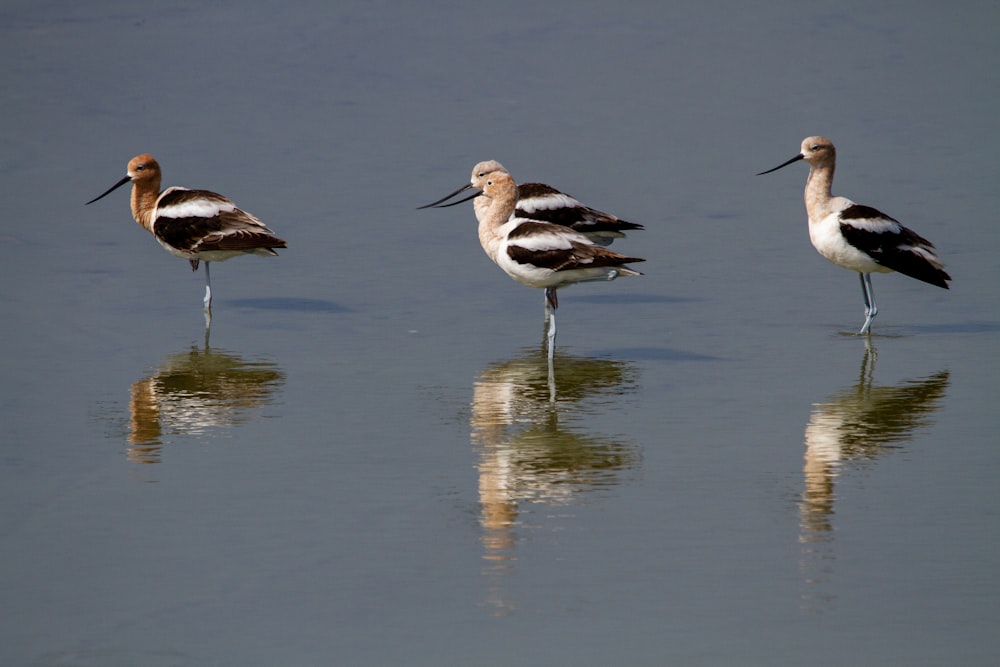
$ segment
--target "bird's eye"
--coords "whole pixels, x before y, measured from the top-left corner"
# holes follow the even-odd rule
[[[493,181],[491,180],[489,180],[485,183],[488,185],[492,185],[493,183]]]
[[[145,169],[145,165],[144,165],[141,164],[136,167],[136,171],[142,171]]]
[[[477,175],[481,178],[485,176],[485,172],[481,172]]]

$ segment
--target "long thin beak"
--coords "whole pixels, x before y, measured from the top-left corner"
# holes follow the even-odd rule
[[[782,168],[797,161],[801,160],[805,158],[804,154],[801,153],[776,167],[766,171],[758,173],[757,175],[762,175],[770,173]]]
[[[101,199],[123,185],[131,181],[131,176],[127,175],[118,182],[104,193],[88,202],[84,205],[88,205],[97,201]]]
[[[418,207],[418,210],[432,207],[441,208],[453,206],[464,202],[474,198],[482,194],[482,190],[476,190],[473,194],[454,202],[447,204],[443,204],[441,203],[461,193],[466,190],[474,188],[471,184],[467,184],[446,196],[429,204]]]

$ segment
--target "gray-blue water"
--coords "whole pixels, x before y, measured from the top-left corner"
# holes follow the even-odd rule
[[[995,3],[606,3],[602,2],[66,3],[32,0],[0,8],[2,129],[0,136],[0,254],[3,360],[0,424],[0,661],[5,665],[716,665],[995,664],[1000,660],[999,475],[1000,278],[998,204],[1000,13]],[[471,206],[415,211],[466,182],[473,164],[497,158],[521,181],[546,181],[591,205],[646,225],[613,248],[645,259],[642,276],[562,291],[553,403],[542,346],[543,295],[509,280],[481,253]],[[857,277],[824,261],[809,245],[802,196],[806,165],[754,177],[793,155],[811,133],[832,137],[840,154],[834,192],[886,211],[934,242],[955,280],[949,292],[897,275],[874,276],[880,312],[870,342],[856,336],[864,309]],[[206,343],[201,311],[203,276],[169,255],[131,220],[125,188],[88,207],[141,151],[160,159],[165,183],[224,192],[290,242],[278,258],[243,258],[213,266],[214,320]]]

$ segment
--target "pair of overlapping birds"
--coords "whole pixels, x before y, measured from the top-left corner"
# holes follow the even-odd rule
[[[472,199],[482,248],[494,263],[518,283],[545,290],[548,356],[553,356],[558,288],[576,283],[606,280],[642,274],[628,265],[646,260],[610,251],[607,246],[630,230],[643,230],[643,226],[585,206],[571,196],[542,183],[517,184],[501,163],[490,160],[475,165],[469,184],[420,209],[448,207]],[[810,167],[805,194],[810,240],[819,253],[834,264],[859,273],[865,306],[865,320],[859,334],[869,334],[877,311],[870,274],[897,272],[946,289],[950,278],[930,242],[882,211],[831,194],[836,155],[832,141],[816,135],[803,140],[799,154],[763,175],[803,159]],[[212,297],[209,264],[248,254],[276,255],[275,249],[288,246],[261,221],[219,193],[172,186],[160,193],[161,171],[156,159],[145,153],[129,160],[126,177],[87,204],[93,203],[127,183],[132,183],[131,206],[133,216],[170,254],[189,261],[194,271],[205,262],[206,288],[204,303],[207,323],[210,319]],[[471,189],[471,194],[450,204],[445,202]]]

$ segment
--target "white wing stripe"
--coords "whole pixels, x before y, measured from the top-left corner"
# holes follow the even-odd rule
[[[851,227],[873,233],[885,233],[887,232],[897,234],[901,232],[901,225],[897,222],[882,218],[852,218],[848,219],[840,218],[840,222]]]
[[[170,205],[156,210],[157,217],[176,218],[186,218],[191,217],[212,218],[224,212],[234,212],[236,208],[234,204],[208,200],[200,199]]]
[[[561,208],[574,209],[580,207],[580,203],[575,199],[564,194],[551,194],[539,197],[532,197],[524,199],[519,199],[516,207],[526,211],[545,210],[552,210]]]

